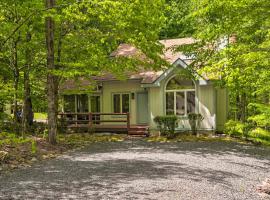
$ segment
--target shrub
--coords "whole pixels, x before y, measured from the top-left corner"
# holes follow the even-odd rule
[[[248,109],[250,116],[248,119],[248,123],[253,124],[254,127],[258,126],[270,131],[270,106],[268,105],[255,103],[251,103],[248,105]]]
[[[265,140],[270,141],[270,132],[264,129],[260,128],[257,128],[253,130],[251,132],[250,130],[249,136],[253,138],[258,138],[262,140]]]
[[[34,121],[32,125],[31,127],[30,125],[30,130],[33,134],[38,135],[39,135],[43,134],[47,127],[47,126],[46,124],[42,122],[38,122]]]
[[[17,133],[19,136],[20,130],[22,130],[22,127],[20,123],[15,123],[15,122],[11,120],[6,120],[8,121],[2,121],[0,124],[0,131],[8,132]]]
[[[9,120],[7,121],[11,120],[11,116],[9,114],[2,112],[0,112],[0,120],[2,121],[4,121]]]
[[[197,131],[200,125],[200,122],[204,119],[202,115],[201,114],[193,113],[189,113],[188,116],[189,122],[191,127],[192,133],[192,134],[196,135],[197,133]]]
[[[175,137],[175,133],[176,123],[178,119],[177,116],[173,115],[169,115],[171,116],[158,116],[154,118],[155,123],[156,123],[161,134],[162,135],[171,138]]]
[[[58,129],[59,133],[66,133],[67,131],[67,127],[68,123],[66,118],[62,117],[58,119]]]
[[[27,138],[25,139],[21,137],[18,137],[15,133],[11,133],[4,132],[0,133],[0,146],[3,145],[12,145],[12,144],[14,145],[28,143],[32,141],[30,138]]]
[[[230,136],[243,136],[244,132],[245,125],[242,123],[238,121],[230,120],[225,124],[224,132]]]

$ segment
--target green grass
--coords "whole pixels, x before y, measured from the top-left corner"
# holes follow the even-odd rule
[[[249,139],[254,142],[263,144],[264,145],[270,146],[270,132],[261,128],[257,128],[253,130],[249,133],[248,138]]]
[[[57,137],[58,142],[62,144],[68,144],[74,146],[80,146],[84,144],[94,143],[101,142],[120,142],[124,140],[126,136],[124,135],[107,135],[109,136],[94,134],[66,134],[68,135],[59,134]]]
[[[34,113],[34,119],[37,120],[46,120],[47,118],[47,113]]]
[[[0,132],[0,147],[4,145],[16,145],[14,146],[21,144],[32,142],[32,139],[28,138],[24,138],[20,137],[15,134],[11,133],[2,132],[1,134]]]

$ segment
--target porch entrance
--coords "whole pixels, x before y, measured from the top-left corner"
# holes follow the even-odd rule
[[[140,124],[148,124],[149,121],[148,120],[149,113],[148,106],[148,93],[146,92],[140,92],[142,93],[137,93],[137,123]]]
[[[101,111],[101,99],[100,95],[99,95],[77,94],[75,95],[64,95],[64,106],[63,111],[66,113],[90,113],[88,112],[95,113],[100,113]],[[89,115],[70,115],[72,114],[65,116],[71,120],[89,120]],[[100,116],[98,115],[92,115],[92,120],[96,123],[100,120]],[[74,119],[72,118],[75,117]]]

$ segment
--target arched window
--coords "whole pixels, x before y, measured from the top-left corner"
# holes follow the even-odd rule
[[[173,78],[169,80],[167,84],[165,89],[166,97],[166,115],[186,115],[189,113],[194,113],[195,111],[195,86],[193,81],[189,79],[186,79],[180,76],[174,76]]]

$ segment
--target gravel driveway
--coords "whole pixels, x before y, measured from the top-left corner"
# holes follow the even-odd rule
[[[70,153],[53,160],[42,162],[26,169],[19,169],[9,174],[0,176],[0,199],[122,199],[159,199],[208,200],[235,199],[240,200],[244,199],[253,200],[262,198],[256,192],[256,186],[262,182],[266,177],[270,177],[270,149],[227,142],[194,142],[172,143],[150,143],[138,140],[115,143],[93,144],[82,150]]]

